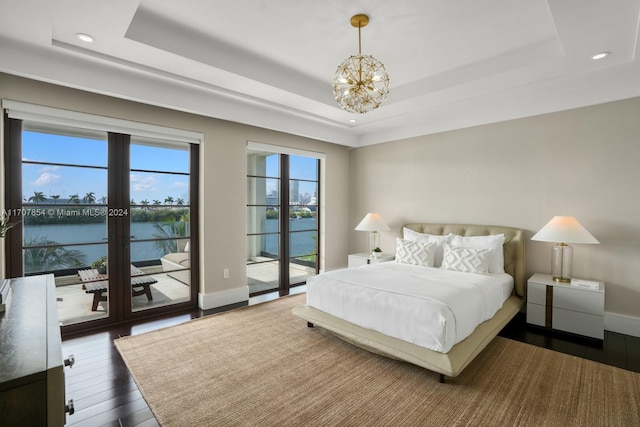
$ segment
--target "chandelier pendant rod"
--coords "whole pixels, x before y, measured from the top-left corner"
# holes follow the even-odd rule
[[[362,57],[361,50],[361,27],[362,29],[361,21],[358,21],[358,28],[359,40],[358,44],[359,48],[359,69],[358,84],[361,85],[362,83],[362,60],[361,55]]]
[[[359,55],[361,55],[361,30],[362,26],[360,21],[359,20],[358,27],[359,41],[358,43]]]

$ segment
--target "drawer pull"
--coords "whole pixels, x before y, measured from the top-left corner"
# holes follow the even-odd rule
[[[75,358],[73,354],[71,355],[69,355],[67,359],[64,360],[64,366],[67,366],[72,367],[75,363]]]
[[[65,405],[65,412],[69,414],[69,415],[73,415],[75,412],[74,404],[73,399],[69,399],[67,405]]]

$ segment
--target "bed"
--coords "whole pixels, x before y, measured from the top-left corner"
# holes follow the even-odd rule
[[[430,236],[463,236],[462,239],[474,236],[504,236],[500,261],[511,284],[510,292],[494,313],[485,308],[483,312],[489,311],[490,318],[480,321],[463,339],[458,338],[454,344],[442,337],[442,345],[434,347],[434,342],[416,343],[394,331],[378,330],[358,325],[365,325],[361,319],[352,320],[353,312],[366,311],[362,306],[363,296],[351,297],[348,289],[353,288],[361,292],[369,277],[376,275],[383,279],[371,289],[365,290],[371,301],[385,300],[388,289],[384,288],[385,278],[391,279],[396,262],[383,263],[351,269],[334,270],[314,277],[307,283],[307,303],[292,309],[295,315],[306,320],[309,327],[318,326],[359,347],[378,354],[412,363],[440,374],[440,382],[444,382],[445,377],[457,377],[520,310],[524,303],[526,289],[524,243],[523,230],[509,227],[456,224],[413,223],[404,225],[402,234],[405,239],[407,233],[418,233]],[[405,311],[420,311],[419,306],[412,308],[408,299],[395,304],[408,309],[399,310],[392,308],[383,309],[370,307],[379,316],[388,316],[382,319],[381,325],[395,325],[395,320],[405,315]],[[334,303],[321,302],[326,296],[317,297],[320,287],[335,290]],[[416,276],[416,266],[410,266],[409,276]],[[441,269],[421,267],[425,270],[433,270],[442,276]],[[457,276],[480,276],[472,273],[457,273]],[[357,306],[348,306],[351,298]],[[461,303],[459,309],[464,310],[465,304]],[[501,276],[498,274],[484,274],[488,276]],[[407,285],[416,288],[418,283]],[[490,261],[492,267],[496,259]],[[446,308],[442,312],[448,316]],[[339,285],[349,283],[348,287]],[[431,299],[425,295],[424,300]],[[473,299],[479,299],[478,294]],[[402,330],[407,328],[397,327]]]

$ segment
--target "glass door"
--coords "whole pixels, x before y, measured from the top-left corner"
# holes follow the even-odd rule
[[[257,295],[278,290],[281,295],[288,295],[290,287],[306,283],[306,279],[318,273],[318,202],[319,160],[312,157],[292,155],[249,149],[247,169],[247,277],[250,295]]]
[[[289,212],[288,231],[289,235],[288,256],[288,279],[289,287],[300,285],[306,283],[306,279],[318,273],[318,239],[319,235],[318,204],[319,160],[314,158],[290,155],[288,159],[289,203]]]
[[[22,234],[22,274],[26,276],[53,272],[55,277],[60,323],[67,325],[109,317],[111,309],[108,294],[109,285],[106,278],[108,259],[107,191],[108,183],[108,145],[106,133],[79,129],[25,122],[22,128],[22,169],[20,178],[22,183],[22,206],[9,214],[21,222]]]
[[[279,286],[280,270],[280,236],[281,212],[280,189],[281,185],[280,172],[280,155],[276,153],[249,151],[247,160],[248,164],[247,194],[247,278],[250,295],[256,295],[277,290]]]
[[[191,216],[190,193],[190,149],[184,144],[175,144],[165,141],[132,137],[130,148],[130,213],[130,278],[132,290],[129,297],[132,312],[187,302],[191,300],[192,249],[190,220]]]
[[[197,244],[191,233],[197,233],[197,201],[198,145],[190,144],[17,120],[9,120],[9,128],[12,135],[10,173],[13,178],[9,193],[23,196],[12,197],[7,212],[12,222],[19,221],[9,238],[9,274],[14,277],[54,273],[60,322],[69,331],[81,330],[89,322],[107,323],[134,317],[143,317],[151,311],[166,311],[178,306],[194,306],[197,298]]]

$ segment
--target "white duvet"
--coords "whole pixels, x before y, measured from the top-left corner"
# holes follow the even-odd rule
[[[307,282],[307,305],[360,326],[436,351],[446,353],[456,344],[471,334],[479,324],[491,318],[502,306],[511,293],[514,279],[506,273],[494,274],[475,274],[390,262],[385,262],[358,267],[331,271],[310,278]]]

